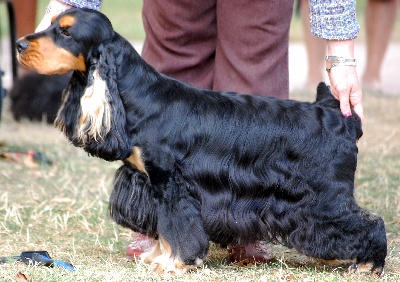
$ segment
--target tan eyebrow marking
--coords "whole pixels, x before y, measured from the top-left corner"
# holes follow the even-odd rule
[[[75,23],[75,17],[71,15],[66,15],[62,17],[59,22],[61,28],[67,28],[73,26]]]

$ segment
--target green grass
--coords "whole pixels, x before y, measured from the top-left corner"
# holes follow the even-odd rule
[[[0,160],[0,236],[1,256],[14,255],[27,250],[46,250],[55,258],[70,261],[78,268],[75,273],[68,273],[59,269],[29,266],[19,262],[5,264],[0,267],[0,281],[14,281],[18,271],[36,281],[224,281],[379,281],[376,277],[348,275],[346,271],[348,264],[344,263],[330,265],[304,257],[291,250],[278,246],[270,246],[276,259],[269,264],[246,267],[228,263],[226,251],[213,246],[209,254],[209,258],[205,265],[190,273],[177,277],[159,276],[149,272],[145,265],[135,263],[125,257],[125,248],[132,236],[131,232],[113,223],[108,213],[108,200],[112,178],[115,171],[121,164],[118,162],[112,163],[88,156],[81,150],[74,147],[52,126],[24,121],[19,124],[12,120],[10,113],[5,111],[0,128],[0,141],[14,148],[38,150],[53,160],[53,164],[34,167],[20,163]],[[380,214],[385,220],[389,242],[387,264],[383,281],[400,281],[400,179],[399,175],[400,163],[400,132],[398,128],[400,101],[398,96],[390,97],[367,94],[364,100],[366,119],[363,127],[364,135],[359,142],[359,164],[356,176],[356,195],[360,205]],[[292,93],[292,97],[302,100],[309,100],[313,98],[301,92]]]

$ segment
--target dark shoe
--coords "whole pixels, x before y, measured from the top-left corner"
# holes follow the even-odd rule
[[[247,259],[250,263],[265,263],[271,260],[272,256],[266,248],[265,243],[258,241],[253,244],[243,245],[228,245],[227,249],[229,256],[229,260],[232,262],[239,262]]]
[[[140,255],[144,252],[148,250],[156,244],[156,240],[143,234],[137,233],[137,234],[133,239],[133,240],[126,248],[126,254],[130,257],[139,258]]]

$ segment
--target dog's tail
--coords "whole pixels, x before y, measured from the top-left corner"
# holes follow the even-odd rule
[[[340,111],[340,103],[333,95],[330,89],[330,87],[321,81],[317,87],[317,91],[316,102],[321,105],[325,107],[335,109]],[[361,121],[357,114],[351,108],[352,114],[351,118],[346,118],[345,122],[350,131],[353,132],[356,139],[358,139],[363,135]]]
[[[335,100],[334,96],[333,96],[329,86],[324,83],[325,82],[320,82],[317,87],[317,92],[316,101],[319,101],[325,99]]]

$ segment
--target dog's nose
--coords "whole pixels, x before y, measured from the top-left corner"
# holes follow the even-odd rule
[[[17,50],[19,53],[23,53],[29,46],[29,44],[26,40],[22,39],[16,42]]]

